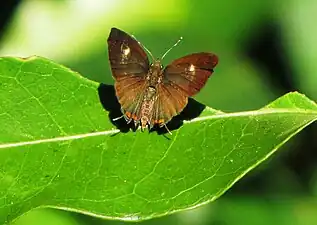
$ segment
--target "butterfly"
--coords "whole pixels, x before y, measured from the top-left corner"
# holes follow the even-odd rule
[[[124,118],[129,124],[133,120],[135,127],[141,126],[142,131],[148,127],[150,129],[155,125],[161,127],[165,126],[168,131],[166,124],[184,109],[188,102],[188,98],[198,93],[205,84],[212,73],[214,68],[218,63],[218,58],[215,54],[206,52],[193,53],[180,58],[173,61],[163,69],[161,61],[170,50],[179,43],[181,39],[173,46],[160,58],[154,58],[151,52],[146,48],[132,36],[117,28],[112,28],[107,40],[108,46],[108,54],[112,75],[115,81],[114,85],[117,98],[121,106],[122,116],[116,119]],[[149,54],[152,60],[150,63],[146,50]]]

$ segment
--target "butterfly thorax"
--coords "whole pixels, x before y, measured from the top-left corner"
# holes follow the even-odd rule
[[[160,62],[161,61],[156,61],[151,64],[151,65],[148,73],[146,78],[148,82],[148,85],[151,86],[156,87],[160,82],[161,84],[162,78],[162,66]]]
[[[162,79],[162,67],[160,62],[156,60],[151,66],[148,73],[146,78],[147,80],[147,87],[145,91],[141,107],[141,113],[140,117],[141,121],[141,125],[142,129],[146,128],[147,124],[151,124],[149,125],[152,126],[151,121],[153,113],[153,107],[157,98],[157,86],[161,83]]]

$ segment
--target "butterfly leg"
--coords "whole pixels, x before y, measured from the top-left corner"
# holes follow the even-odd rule
[[[152,123],[148,122],[149,126],[149,130],[151,130],[154,126]]]
[[[122,116],[112,119],[114,121],[116,121],[124,117],[124,115],[120,115]]]
[[[170,135],[172,135],[171,131],[170,131],[166,125],[166,123],[163,123],[159,125],[160,128],[165,127],[166,131],[167,130]]]
[[[134,125],[136,129],[139,125],[140,121],[138,120],[134,120]]]

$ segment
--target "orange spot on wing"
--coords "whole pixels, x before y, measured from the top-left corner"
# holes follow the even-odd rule
[[[125,112],[125,115],[129,118],[131,118],[131,113],[129,112]]]
[[[161,119],[157,122],[160,124],[164,123],[164,119]]]
[[[160,124],[164,123],[164,119],[160,119],[158,120],[154,120],[153,123],[156,124]]]
[[[133,120],[137,120],[137,118],[136,114],[132,114],[132,118]]]

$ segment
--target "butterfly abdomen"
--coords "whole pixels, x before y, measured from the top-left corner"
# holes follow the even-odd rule
[[[146,90],[143,101],[141,107],[141,111],[140,115],[141,125],[142,129],[146,128],[147,124],[148,124],[152,125],[150,123],[153,112],[153,108],[155,101],[156,92],[156,88],[152,86],[149,86]]]

